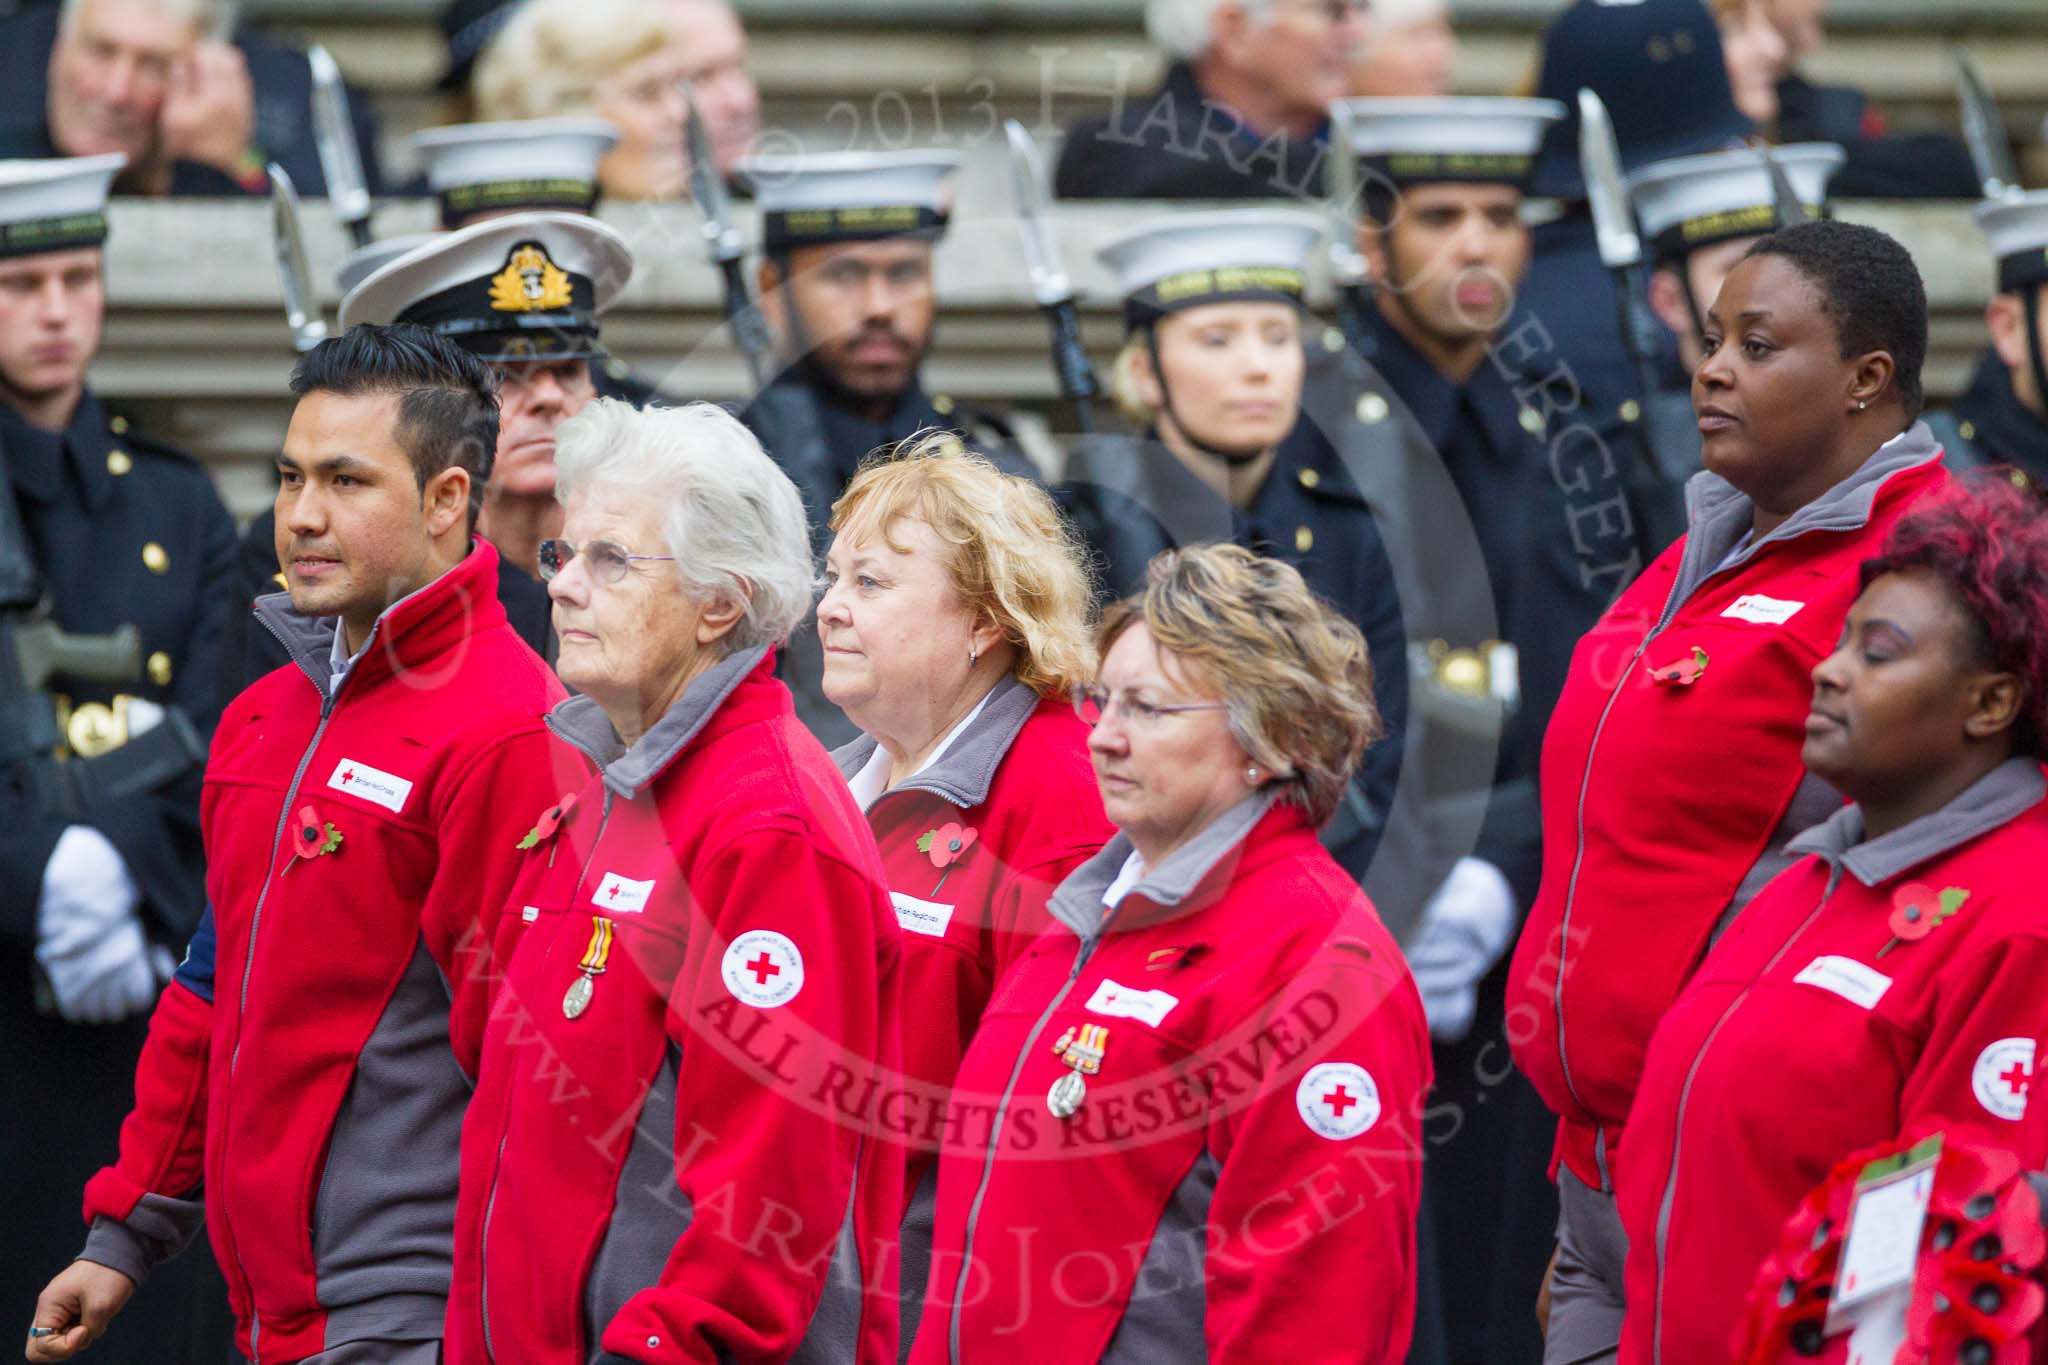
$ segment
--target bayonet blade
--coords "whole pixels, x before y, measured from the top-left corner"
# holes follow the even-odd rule
[[[1769,146],[1760,142],[1755,147],[1770,183],[1774,202],[1776,226],[1782,229],[1809,221],[1807,209]]]
[[[1609,114],[1599,95],[1588,87],[1577,92],[1581,123],[1579,152],[1600,258],[1609,270],[1637,267],[1642,262],[1642,249],[1626,190],[1620,153]]]
[[[1962,133],[1985,198],[1997,199],[2017,194],[2023,189],[2011,152],[2003,122],[1982,71],[1973,54],[1959,45],[1950,45],[1949,54],[1957,72],[1957,95]]]
[[[729,200],[715,161],[711,139],[695,102],[690,83],[684,80],[682,88],[686,109],[686,138],[691,194],[701,216],[701,225],[714,265],[742,260],[745,250],[744,238],[732,221]]]
[[[1036,143],[1020,122],[1012,118],[1004,123],[1010,154],[1011,179],[1020,237],[1035,300],[1042,307],[1051,308],[1073,301],[1072,283],[1064,270],[1049,216],[1043,167]]]
[[[368,225],[372,209],[343,81],[335,61],[322,45],[314,44],[306,51],[312,75],[312,118],[316,145],[331,209],[359,247],[372,240]]]
[[[273,162],[267,167],[273,214],[273,239],[288,326],[291,330],[294,350],[304,354],[325,339],[328,333],[319,312],[303,242],[298,197],[290,177],[281,166]]]
[[[1352,150],[1352,110],[1346,101],[1338,100],[1331,106],[1331,127],[1325,154],[1326,211],[1330,221],[1328,252],[1334,283],[1339,289],[1363,287],[1369,281],[1369,265],[1357,246],[1360,181],[1357,159]]]

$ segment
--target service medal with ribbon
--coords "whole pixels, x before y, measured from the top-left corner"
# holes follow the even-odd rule
[[[581,974],[570,985],[563,999],[563,1013],[568,1020],[575,1020],[587,1010],[594,996],[594,978],[603,973],[613,939],[614,927],[609,919],[597,917],[593,919],[591,937],[577,968]]]
[[[1099,1023],[1068,1028],[1053,1048],[1055,1055],[1062,1058],[1072,1069],[1057,1080],[1048,1091],[1048,1107],[1054,1116],[1062,1120],[1070,1119],[1080,1109],[1086,1098],[1085,1076],[1098,1074],[1105,1053],[1109,1029]]]

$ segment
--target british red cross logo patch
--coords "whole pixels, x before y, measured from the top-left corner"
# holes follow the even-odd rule
[[[759,1009],[776,1008],[789,1002],[801,989],[804,979],[803,956],[791,938],[771,930],[752,930],[737,936],[722,955],[721,976],[729,992],[744,1003]]]
[[[1362,1067],[1350,1062],[1324,1062],[1308,1069],[1297,1086],[1296,1106],[1305,1124],[1319,1136],[1333,1141],[1351,1138],[1370,1130],[1383,1112],[1379,1091],[1373,1077]]]
[[[1973,1093],[1984,1109],[1998,1119],[2017,1121],[2023,1116],[2034,1062],[2035,1040],[2022,1037],[2010,1037],[1993,1042],[1982,1050],[1973,1067],[1971,1080]]]

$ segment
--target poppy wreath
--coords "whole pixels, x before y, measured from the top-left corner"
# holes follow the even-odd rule
[[[1937,1165],[1907,1317],[1907,1339],[1895,1357],[1896,1365],[2027,1365],[2035,1358],[2030,1345],[2048,1295],[2038,1280],[2048,1243],[2043,1231],[2041,1203],[2014,1154],[1999,1146],[1946,1132]],[[1746,1365],[1789,1365],[1797,1361],[1845,1362],[1849,1333],[1824,1336],[1824,1327],[1857,1181],[1872,1162],[1903,1154],[1939,1129],[1928,1128],[1843,1159],[1787,1220],[1775,1251],[1764,1260],[1747,1302],[1734,1358]]]

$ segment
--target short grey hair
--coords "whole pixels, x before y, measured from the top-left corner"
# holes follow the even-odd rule
[[[1177,60],[1193,60],[1210,48],[1211,26],[1214,12],[1226,4],[1233,4],[1255,15],[1267,8],[1268,0],[1147,0],[1145,18],[1147,32],[1152,42]]]
[[[797,489],[745,426],[719,406],[699,401],[674,408],[637,409],[621,400],[595,399],[557,430],[557,499],[563,503],[601,486],[641,489],[660,502],[663,537],[687,591],[700,600],[729,596],[743,605],[743,618],[723,640],[728,652],[783,643],[811,608],[813,572],[806,515]]]
[[[197,37],[222,41],[230,39],[231,11],[227,0],[154,0],[156,9],[190,21]],[[69,29],[83,0],[63,0],[60,11],[60,28]]]

